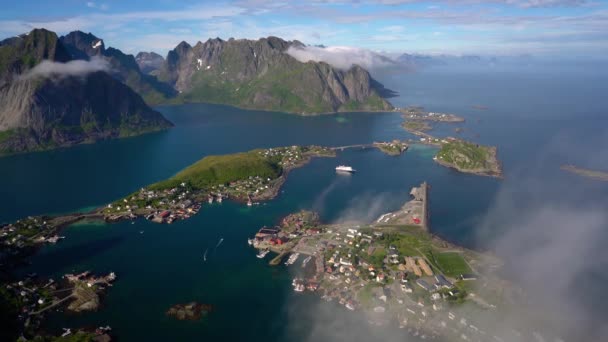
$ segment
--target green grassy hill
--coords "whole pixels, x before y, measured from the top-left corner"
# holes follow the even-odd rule
[[[264,157],[258,153],[259,149],[248,152],[218,156],[208,156],[193,164],[167,180],[156,183],[148,187],[152,190],[161,190],[175,187],[183,182],[187,183],[194,189],[204,189],[214,185],[224,184],[235,181],[257,176],[274,179],[280,176],[283,170],[281,166],[278,164],[279,160]]]

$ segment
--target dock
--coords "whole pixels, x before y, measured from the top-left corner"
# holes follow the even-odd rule
[[[422,212],[423,210],[421,221],[421,225],[425,231],[429,232],[429,217],[428,192],[429,186],[427,182],[423,182],[420,188],[421,192],[420,194],[423,205]]]
[[[276,266],[280,264],[285,257],[286,255],[290,253],[290,251],[284,251],[279,254],[269,262],[269,265],[274,266]]]

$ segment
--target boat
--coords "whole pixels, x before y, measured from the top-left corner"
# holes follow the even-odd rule
[[[207,259],[207,256],[208,250],[207,248],[204,254],[204,261],[208,260]]]
[[[262,259],[270,252],[267,248],[266,250],[262,250],[257,254],[257,258]]]
[[[301,284],[297,284],[294,288],[294,291],[299,292],[303,292],[305,290],[305,286],[304,285],[300,283]]]
[[[213,203],[213,196],[209,195],[211,196],[208,196],[208,203],[211,204]]]
[[[221,193],[217,195],[217,199],[215,200],[219,203],[222,203],[223,198]]]
[[[249,245],[253,245],[253,239],[249,239],[247,240]]]
[[[335,170],[338,172],[342,172],[353,173],[357,171],[350,166],[342,165],[340,165],[335,168]]]
[[[298,253],[293,253],[295,254],[291,254],[287,261],[284,264],[288,266],[291,265],[296,262],[300,254]]]
[[[302,264],[302,268],[306,267],[306,266],[310,261],[312,258],[312,256],[309,256],[303,260]]]

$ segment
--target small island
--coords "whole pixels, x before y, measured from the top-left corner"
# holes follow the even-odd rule
[[[409,120],[429,121],[436,122],[441,122],[456,123],[463,122],[466,120],[461,117],[454,114],[435,112],[427,112],[424,108],[420,107],[407,107],[403,109],[399,109],[403,114],[404,119]]]
[[[419,137],[418,143],[432,146],[439,147],[438,153],[434,156],[433,160],[439,164],[456,170],[460,172],[493,177],[502,178],[502,169],[497,157],[497,148],[493,146],[486,146],[451,137],[443,138],[437,138],[425,132],[433,128],[427,121],[440,122],[463,122],[464,119],[452,114],[444,114],[440,113],[426,112],[421,107],[409,107],[402,110],[404,119],[402,126],[405,130]],[[455,128],[456,133],[462,132],[462,128]]]
[[[421,132],[425,132],[431,130],[432,126],[427,122],[423,121],[413,120],[412,121],[408,120],[403,122],[402,127],[407,131],[411,133]]]
[[[592,170],[579,167],[571,164],[569,164],[560,166],[561,170],[594,180],[603,181],[608,181],[608,172],[604,171]]]
[[[332,224],[323,224],[315,212],[303,211],[288,215],[275,227],[263,227],[248,242],[259,251],[257,257],[263,259],[270,251],[277,254],[269,263],[274,266],[283,263],[292,268],[294,276],[292,283],[295,292],[314,292],[327,301],[334,301],[352,311],[362,311],[372,324],[384,326],[396,322],[403,328],[407,328],[430,337],[458,337],[463,334],[473,337],[481,337],[483,317],[494,312],[486,310],[503,304],[505,285],[494,273],[503,263],[495,257],[459,247],[431,234],[428,225],[428,206],[429,186],[425,183],[411,190],[412,199],[399,210],[381,215],[373,223],[347,222]],[[475,287],[477,279],[483,279],[483,286]],[[469,309],[456,311],[456,307],[463,306]],[[469,323],[480,328],[468,329]]]
[[[434,158],[434,161],[441,165],[452,168],[461,172],[470,173],[478,175],[502,178],[502,169],[497,157],[497,148],[493,146],[486,146],[454,138],[442,139],[440,150]]]
[[[409,144],[396,139],[391,142],[373,142],[373,146],[377,148],[381,151],[388,155],[393,156],[399,156],[409,148]]]

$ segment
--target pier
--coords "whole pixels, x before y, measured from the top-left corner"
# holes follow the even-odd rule
[[[421,221],[421,226],[426,230],[424,231],[429,231],[429,217],[428,192],[429,186],[427,182],[423,182],[421,186],[421,192],[420,196],[423,203],[422,212],[423,210]]]

